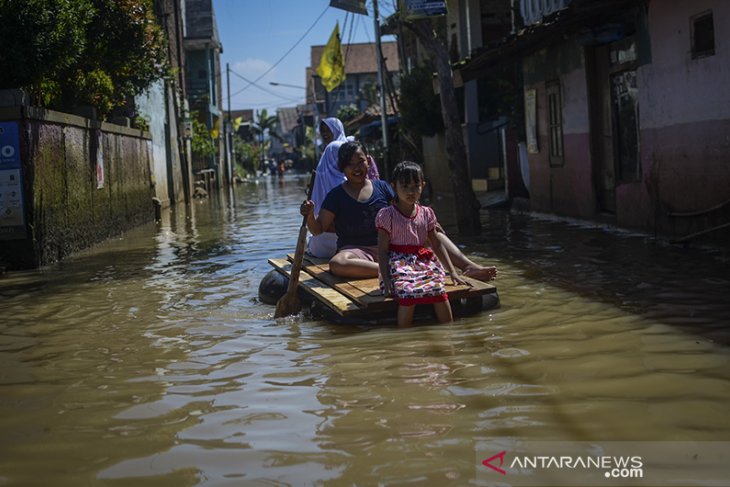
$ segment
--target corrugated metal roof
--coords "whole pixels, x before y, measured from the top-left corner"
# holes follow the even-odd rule
[[[283,134],[289,133],[298,125],[298,121],[299,115],[296,107],[284,107],[277,109],[277,114],[281,131]]]

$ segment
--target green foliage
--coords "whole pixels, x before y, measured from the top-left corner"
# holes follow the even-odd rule
[[[359,91],[358,95],[360,100],[364,100],[367,104],[367,106],[371,106],[379,104],[379,91],[377,85],[374,81],[366,81],[362,86]]]
[[[444,130],[439,97],[433,93],[432,82],[432,70],[425,66],[419,66],[401,77],[401,88],[400,109],[401,123],[405,129],[417,135],[426,136],[432,136]]]
[[[132,126],[143,131],[149,132],[150,128],[150,120],[142,115],[136,115],[132,120]]]
[[[216,154],[216,149],[209,131],[206,125],[198,119],[198,113],[194,111],[190,113],[193,124],[193,136],[191,140],[191,149],[194,154],[203,157],[208,157]]]
[[[358,108],[355,104],[345,105],[340,107],[338,111],[336,116],[346,125],[349,121],[355,118],[360,112]]]
[[[280,136],[275,131],[278,121],[278,117],[274,115],[268,115],[267,109],[262,109],[261,111],[257,111],[252,128],[253,132],[259,136],[259,138],[263,144],[265,133],[280,140]]]
[[[254,174],[259,161],[261,160],[261,144],[254,144],[244,141],[240,136],[233,134],[233,146],[235,154],[235,162],[238,169],[237,174],[242,177],[241,172],[244,173]]]
[[[314,161],[315,155],[315,147],[314,143],[315,133],[315,129],[310,126],[305,126],[305,138],[302,145],[300,146],[300,150],[302,157],[311,161]]]
[[[154,18],[153,0],[0,0],[0,46],[0,88],[26,88],[36,102],[50,108],[64,109],[77,105],[90,105],[96,108],[99,115],[104,118],[116,109],[127,107],[134,96],[140,93],[153,82],[167,74],[166,43],[163,31]]]
[[[49,95],[60,94],[60,88],[54,83],[58,74],[73,67],[81,58],[87,45],[86,28],[92,17],[92,4],[90,0],[0,0],[0,61],[0,89],[26,87],[46,88]]]

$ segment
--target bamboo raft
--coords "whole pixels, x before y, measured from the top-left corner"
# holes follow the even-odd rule
[[[358,279],[352,280],[335,276],[329,272],[328,260],[305,255],[299,281],[299,288],[315,302],[333,313],[335,321],[370,320],[385,315],[395,316],[397,304],[393,298],[383,296],[377,278]],[[494,294],[497,290],[495,286],[475,279],[463,277],[472,286],[460,285],[448,285],[447,290],[455,315],[469,314],[482,309],[482,297],[487,294]],[[293,254],[284,259],[268,259],[269,264],[288,279]],[[468,313],[460,313],[459,310],[472,310]]]

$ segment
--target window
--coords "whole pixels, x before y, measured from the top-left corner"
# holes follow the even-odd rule
[[[549,155],[550,166],[562,166],[564,162],[563,141],[562,114],[562,103],[560,91],[560,82],[557,80],[546,83],[546,91],[548,114]]]
[[[713,18],[712,12],[708,11],[697,15],[691,18],[691,27],[692,57],[697,58],[714,55],[715,53],[715,42]]]

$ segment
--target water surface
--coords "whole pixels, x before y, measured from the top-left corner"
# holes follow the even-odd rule
[[[407,329],[334,325],[301,317],[273,320],[273,308],[257,301],[257,284],[270,268],[265,260],[292,251],[301,219],[297,212],[306,180],[288,177],[283,182],[267,179],[238,186],[232,205],[220,198],[195,203],[189,211],[166,212],[161,223],[147,225],[40,271],[12,273],[0,279],[0,485],[221,486],[258,485],[467,485],[475,482],[479,455],[497,442],[516,440],[727,440],[730,436],[730,383],[729,324],[730,266],[723,252],[675,248],[640,235],[614,233],[573,223],[494,211],[483,213],[485,236],[460,242],[475,261],[498,265],[501,308],[443,326],[423,326]]]

